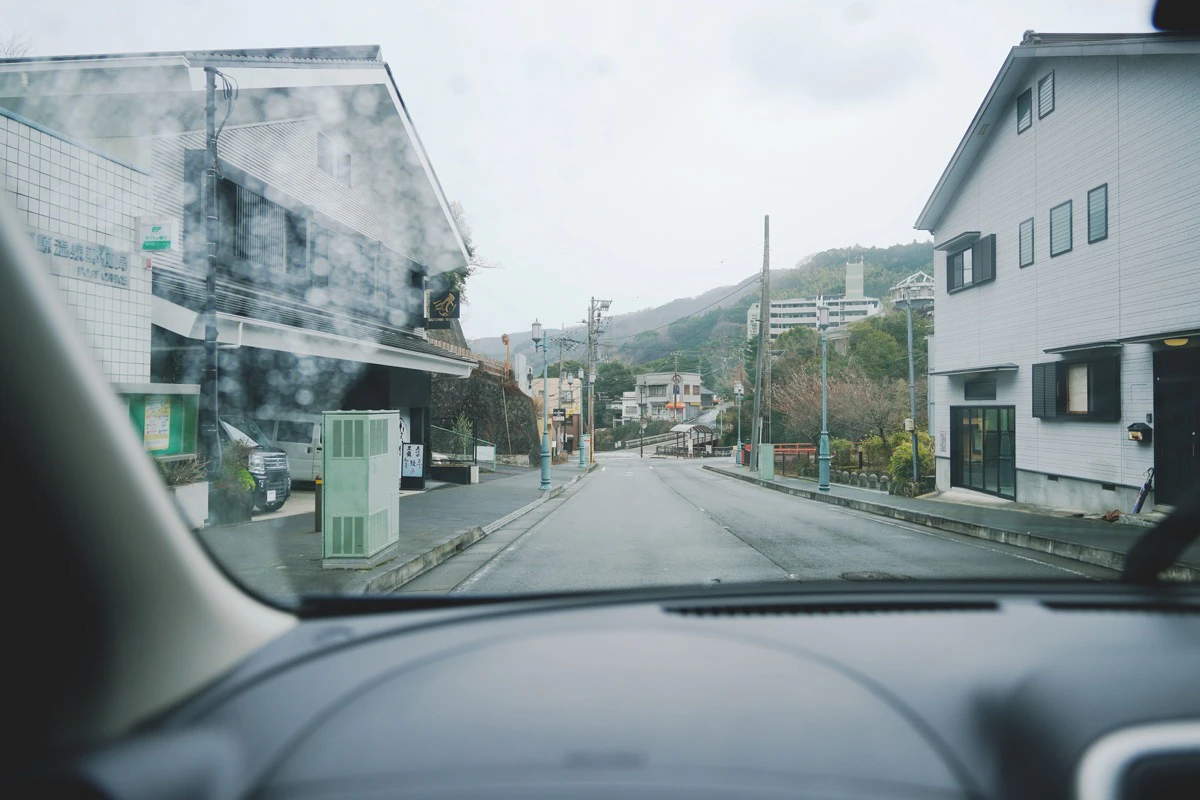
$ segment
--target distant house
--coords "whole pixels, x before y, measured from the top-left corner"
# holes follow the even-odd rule
[[[658,373],[647,373],[636,376],[636,387],[649,419],[656,420],[686,421],[699,414],[701,405],[701,377],[699,373],[687,372],[678,373],[679,381],[674,380],[675,375],[669,371]]]
[[[1155,505],[1171,506],[1200,480],[1200,149],[1200,37],[1174,35],[1028,34],[1010,51],[915,224],[934,234],[937,330],[930,347],[932,423],[938,488],[966,487],[1025,502],[1093,511],[1131,508],[1148,467],[1155,469]]]

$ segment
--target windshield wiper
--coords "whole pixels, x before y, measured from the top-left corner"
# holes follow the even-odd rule
[[[1196,485],[1170,516],[1136,541],[1126,556],[1125,568],[1121,578],[1122,582],[1135,584],[1150,585],[1158,583],[1160,573],[1172,566],[1187,548],[1200,537],[1200,484]]]

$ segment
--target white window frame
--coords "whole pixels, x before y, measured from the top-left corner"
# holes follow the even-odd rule
[[[329,175],[337,182],[347,187],[351,187],[353,178],[353,155],[342,141],[336,137],[319,131],[317,137],[317,164],[319,169]],[[329,154],[329,169],[322,165],[321,153],[323,147],[327,147]],[[346,162],[345,166],[341,165],[344,158]]]

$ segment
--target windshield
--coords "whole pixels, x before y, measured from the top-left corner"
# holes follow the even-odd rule
[[[271,447],[270,440],[257,424],[251,419],[243,417],[221,417],[220,424],[225,433],[233,440],[240,441],[253,447]]]
[[[129,414],[129,433],[158,464],[190,528],[247,590],[272,598],[363,592],[500,595],[665,586],[958,579],[1114,580],[1130,547],[1200,481],[1200,262],[1196,262],[1200,39],[1154,33],[1149,2],[886,3],[882,2],[347,3],[326,23],[296,4],[212,2],[180,9],[126,0],[118,8],[29,5],[0,29],[0,206],[26,227],[31,251]],[[1180,554],[1179,574],[1200,576],[1200,552]]]

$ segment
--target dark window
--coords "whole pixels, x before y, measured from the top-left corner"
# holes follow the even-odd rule
[[[306,277],[308,226],[306,219],[240,185],[225,179],[218,179],[217,194],[220,220],[218,253],[234,274],[253,279],[261,269],[276,273],[285,273],[297,277]]]
[[[1017,100],[1017,125],[1018,133],[1023,132],[1032,126],[1032,90],[1028,89],[1020,95]]]
[[[1034,264],[1034,219],[1031,218],[1020,223],[1019,230],[1019,267],[1025,267]]]
[[[1054,110],[1055,98],[1054,72],[1052,71],[1038,81],[1038,113],[1039,119],[1043,118]]]
[[[1071,251],[1073,246],[1072,225],[1072,201],[1069,200],[1051,209],[1050,214],[1050,252],[1051,258]]]
[[[994,400],[996,397],[996,379],[995,375],[986,375],[975,379],[966,381],[964,385],[964,400]]]
[[[1089,191],[1087,196],[1088,222],[1088,244],[1097,242],[1107,238],[1108,224],[1107,183]]]
[[[1033,417],[1084,419],[1112,421],[1120,419],[1120,370],[1118,357],[1111,356],[1081,361],[1060,361],[1033,365],[1033,385],[1032,412]]]
[[[348,187],[352,185],[352,157],[350,153],[346,152],[339,152],[338,156],[337,173],[336,177],[338,181]]]
[[[1058,416],[1057,407],[1057,362],[1032,364],[1033,389],[1032,402],[1032,416],[1042,418],[1053,418]]]
[[[277,442],[308,444],[312,442],[315,424],[311,423],[279,421],[275,438]]]
[[[970,248],[948,255],[946,260],[947,280],[947,289],[951,291],[993,280],[995,276],[995,234],[980,239]]]

